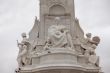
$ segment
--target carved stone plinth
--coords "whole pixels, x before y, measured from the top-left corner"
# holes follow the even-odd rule
[[[85,64],[87,60],[86,61],[85,57],[80,57],[74,53],[73,52],[72,50],[69,50],[65,48],[53,48],[49,51],[51,52],[49,54],[48,51],[43,53],[36,57],[32,57],[32,65],[23,67],[22,69],[21,67],[21,73],[98,73],[100,69],[99,67],[87,67],[83,65],[84,64]],[[81,64],[82,61],[82,65]]]

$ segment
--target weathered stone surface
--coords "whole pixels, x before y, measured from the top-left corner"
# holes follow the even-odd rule
[[[40,20],[36,19],[38,18],[36,17],[34,26],[33,27],[29,33],[29,38],[27,38],[25,33],[22,34],[23,39],[18,45],[20,51],[18,57],[18,64],[19,66],[17,70],[16,69],[16,73],[100,73],[101,68],[99,66],[99,57],[96,55],[95,50],[100,42],[100,38],[97,36],[96,36],[92,38],[92,34],[91,33],[87,33],[86,35],[86,39],[84,36],[84,33],[80,26],[79,21],[76,17],[75,19],[74,2],[74,0],[40,0]]]

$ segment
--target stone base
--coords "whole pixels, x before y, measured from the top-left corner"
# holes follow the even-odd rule
[[[85,65],[87,60],[84,58],[84,57],[76,55],[76,54],[73,50],[69,49],[69,50],[66,48],[51,48],[53,49],[43,52],[45,53],[40,54],[37,56],[33,56],[32,59],[32,65],[26,66],[22,68],[21,69],[20,73],[99,73],[100,69],[101,68],[95,67],[91,67],[84,65],[83,66],[83,62]]]
[[[48,65],[53,64],[51,65],[55,64],[53,65],[58,64],[77,64],[77,54],[76,56],[72,50],[68,50],[64,48],[56,48],[58,49],[54,48],[53,49],[43,52],[43,53],[36,57],[32,57],[32,65],[36,65],[39,66],[40,65],[41,66],[46,64],[47,65]]]
[[[98,71],[100,70],[98,69],[87,69],[79,67],[69,66],[46,66],[48,67],[35,68],[31,69],[33,68],[29,68],[25,69],[27,68],[21,70],[20,73],[103,73]]]

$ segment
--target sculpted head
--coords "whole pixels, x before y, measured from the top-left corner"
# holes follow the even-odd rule
[[[59,30],[61,33],[68,32],[70,31],[65,27],[67,26],[61,25],[57,26],[59,27]]]
[[[86,36],[87,38],[91,38],[92,36],[92,34],[91,33],[87,33]]]
[[[96,36],[95,35],[92,39],[95,43],[97,46],[100,42],[100,37]]]
[[[22,38],[27,37],[26,34],[27,33],[22,33],[21,36],[24,37]]]

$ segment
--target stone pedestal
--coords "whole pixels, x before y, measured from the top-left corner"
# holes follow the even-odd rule
[[[83,57],[76,55],[74,51],[73,50],[69,50],[65,48],[51,48],[53,49],[49,50],[50,51],[48,54],[48,51],[45,51],[44,53],[40,54],[36,57],[32,57],[32,65],[26,66],[22,68],[21,69],[21,73],[99,73],[100,68],[96,67],[88,67],[83,65],[85,64],[87,60],[86,61],[85,57]],[[82,62],[82,66],[81,64]]]

